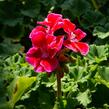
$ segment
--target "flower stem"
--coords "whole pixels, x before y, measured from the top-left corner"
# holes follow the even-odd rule
[[[99,10],[99,6],[97,4],[95,0],[91,0],[93,5],[96,10]]]
[[[57,72],[57,100],[61,100],[60,99],[62,95],[61,88],[61,79],[60,74],[61,73]]]

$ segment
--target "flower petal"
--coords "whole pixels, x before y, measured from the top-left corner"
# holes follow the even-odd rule
[[[86,35],[87,34],[80,29],[76,29],[74,32],[75,36],[76,34],[76,39],[79,41],[85,37]]]
[[[62,45],[64,40],[64,36],[58,36],[55,41],[53,41],[50,45],[51,48],[55,48],[58,52],[62,47]]]
[[[48,46],[50,44],[56,40],[56,37],[51,35],[48,35],[46,39],[47,41]]]
[[[75,45],[78,50],[81,54],[85,56],[86,55],[87,55],[89,51],[89,47],[87,43],[79,42],[75,42]]]
[[[41,57],[42,54],[40,49],[35,47],[31,47],[33,48],[30,48],[26,54],[27,57]]]
[[[57,21],[52,28],[51,31],[54,32],[59,29],[63,27],[64,23],[61,21]]]
[[[65,32],[70,33],[68,32],[73,32],[74,31],[76,27],[74,23],[73,25],[72,21],[71,23],[69,19],[63,19],[64,24],[64,28],[63,26]]]
[[[85,56],[85,54],[86,56],[89,51],[89,47],[87,43],[79,42],[70,42],[66,41],[64,44],[64,46],[65,46],[75,52],[79,52],[83,55]]]
[[[50,57],[53,58],[55,56],[58,51],[60,51],[61,47],[62,48],[64,37],[60,36],[58,36],[55,41],[51,42],[51,43],[48,47],[48,52]]]
[[[55,23],[58,19],[62,18],[62,15],[60,14],[50,13],[49,15],[48,13],[47,19],[48,17],[48,21]]]
[[[75,52],[78,52],[78,50],[75,46],[75,43],[73,42],[69,42],[71,41],[68,40],[64,41],[64,46],[71,50]]]
[[[44,68],[46,72],[51,72],[55,70],[57,68],[58,64],[58,60],[55,58],[51,58],[53,59],[45,59],[41,60],[41,63],[40,63]]]
[[[46,31],[46,29],[42,26],[39,26],[35,27],[32,31],[29,36],[29,38],[32,38],[35,34],[36,36],[37,32],[41,31],[45,33]]]
[[[41,54],[40,50],[37,48],[31,47],[33,48],[30,48],[26,55],[26,61],[35,67],[38,65],[40,60]]]
[[[32,37],[31,39],[32,41],[33,46],[38,47],[40,47],[46,45],[46,34],[43,32],[40,31],[38,32],[33,36]]]
[[[40,65],[36,67],[33,69],[37,72],[45,72],[44,68],[42,68],[44,67]]]
[[[26,61],[34,67],[36,67],[40,62],[40,58],[30,57],[26,57]]]
[[[58,19],[62,19],[62,15],[60,14],[51,13],[49,14],[48,14],[47,18],[42,22],[38,22],[36,23],[40,24],[51,27],[55,24]]]
[[[36,23],[42,25],[47,26],[51,26],[51,23],[47,21],[49,20],[46,18],[45,19],[45,20],[41,22],[38,22]]]

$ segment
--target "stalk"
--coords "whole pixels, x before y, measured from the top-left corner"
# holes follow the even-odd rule
[[[57,72],[57,100],[59,101],[60,100],[62,95],[61,88],[61,79],[60,74],[61,73]]]
[[[61,104],[60,103],[62,94],[61,89],[61,81],[60,72],[58,70],[56,74],[57,80],[57,95],[54,107],[52,108],[55,109],[61,109],[61,106],[60,108]]]
[[[99,10],[99,6],[97,4],[95,0],[91,0],[93,5],[96,10]]]

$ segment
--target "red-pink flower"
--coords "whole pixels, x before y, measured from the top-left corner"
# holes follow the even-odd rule
[[[32,65],[33,65],[36,72],[49,72],[49,73],[53,71],[59,67],[60,66],[59,62],[60,60],[58,59],[60,53],[63,48],[67,48],[75,52],[79,52],[83,55],[85,55],[88,53],[89,49],[89,47],[87,43],[81,42],[81,41],[86,35],[86,33],[82,31],[82,30],[78,28],[76,30],[76,28],[75,24],[71,23],[72,22],[68,19],[66,19],[62,18],[62,15],[53,13],[49,13],[47,17],[43,22],[39,22],[37,23],[41,25],[36,27],[35,27],[30,34],[29,37],[31,40],[32,44],[32,48],[30,48],[26,55],[26,60]]]
[[[42,22],[36,22],[39,24],[45,25],[51,28],[55,25],[56,25],[56,23],[60,21],[61,19],[62,21],[62,15],[53,13],[49,13],[51,14],[48,14],[47,18],[44,18],[46,19]]]
[[[74,51],[75,52],[79,52],[83,55],[87,55],[87,54],[89,51],[89,47],[87,43],[81,42],[80,43],[81,39],[83,39],[86,35],[87,34],[80,29],[74,29],[76,28],[75,24],[71,23],[69,19],[63,19],[64,25],[63,29],[65,29],[63,30],[67,33],[66,36],[66,40],[64,40],[64,46]]]
[[[69,19],[64,19],[63,20],[62,15],[53,13],[49,13],[51,14],[48,14],[47,18],[42,22],[37,22],[40,24],[44,25],[48,27],[48,33],[54,35],[56,34],[54,33],[57,33],[56,37],[58,37],[59,34],[59,36],[61,35],[63,36],[64,34],[64,41],[63,45],[68,48],[75,52],[79,52],[83,55],[87,55],[87,54],[89,51],[89,47],[87,43],[81,42],[81,38],[82,40],[86,35],[87,34],[80,29],[76,29],[76,28],[75,24],[71,23]]]
[[[53,36],[49,35],[46,33],[46,29],[43,28],[45,27],[37,27],[35,28],[34,28],[30,34],[30,36],[33,46],[34,47],[30,48],[26,55],[26,60],[32,65],[33,65],[36,72],[50,72],[54,71],[57,67],[59,63],[58,64],[58,60],[56,56],[57,52],[61,49],[63,42],[63,37],[59,37],[57,38]]]

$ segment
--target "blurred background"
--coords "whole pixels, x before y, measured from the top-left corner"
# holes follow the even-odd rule
[[[96,37],[92,37],[99,34],[97,33],[99,30],[100,29],[106,31],[108,31],[105,29],[108,28],[108,24],[106,26],[106,28],[104,28],[103,28],[107,21],[107,24],[108,23],[109,11],[108,6],[109,8],[109,1],[107,0],[31,0],[0,0],[0,52],[1,56],[5,51],[7,55],[8,54],[11,54],[8,52],[12,52],[12,50],[14,47],[11,48],[11,51],[9,51],[10,46],[7,51],[6,47],[4,51],[4,44],[13,44],[17,44],[16,51],[20,46],[24,46],[26,52],[31,43],[28,39],[29,34],[33,27],[35,27],[37,21],[42,21],[47,16],[48,12],[62,13],[65,18],[69,18],[72,21],[79,27],[83,28],[87,33],[87,39],[84,40],[87,41],[87,40],[92,43],[95,41]],[[13,51],[14,52],[15,50],[13,50]]]
[[[29,35],[32,29],[37,25],[37,21],[41,21],[44,20],[48,13],[52,12],[62,14],[64,18],[68,18],[80,28],[87,33],[87,37],[85,37],[82,41],[89,43],[90,47],[90,51],[88,55],[84,58],[79,55],[77,56],[73,55],[77,60],[73,65],[69,72],[69,76],[65,75],[64,79],[62,80],[64,85],[62,89],[65,94],[69,96],[64,100],[69,104],[62,108],[65,109],[109,109],[109,49],[109,0],[0,0],[0,109],[52,109],[54,104],[55,98],[55,87],[56,86],[52,87],[56,80],[51,76],[48,80],[47,75],[43,74],[44,75],[34,73],[31,67],[25,61],[25,54],[31,46],[31,43],[29,39]],[[34,83],[35,80],[34,76],[37,76],[37,82]],[[25,87],[20,84],[29,84]],[[71,84],[74,89],[70,88]]]

